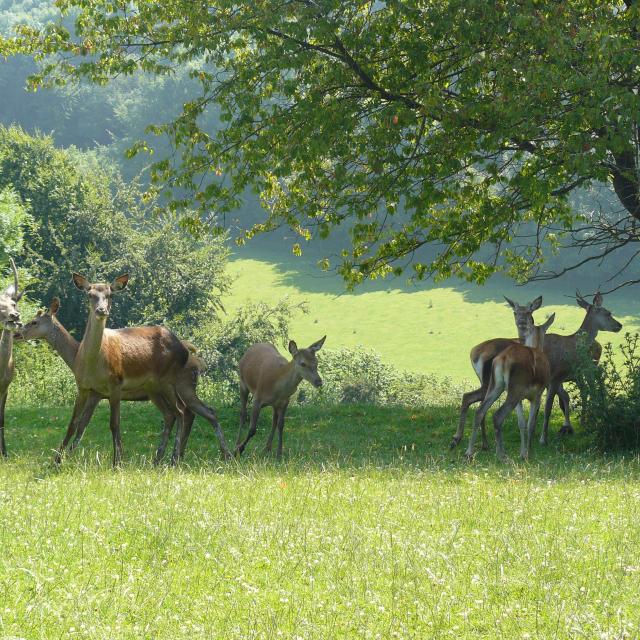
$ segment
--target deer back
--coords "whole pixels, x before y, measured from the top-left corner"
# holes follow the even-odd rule
[[[292,368],[291,363],[284,358],[271,343],[256,343],[249,348],[239,362],[239,372],[241,381],[248,387],[252,394],[261,396],[270,397],[276,392],[279,380]]]
[[[497,370],[508,382],[508,389],[516,391],[524,397],[528,397],[530,391],[548,386],[550,378],[550,368],[549,361],[544,352],[538,349],[514,343],[497,356],[494,361],[494,375]]]

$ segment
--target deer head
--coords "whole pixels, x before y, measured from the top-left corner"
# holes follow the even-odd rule
[[[323,383],[317,371],[318,364],[316,354],[321,349],[327,337],[325,336],[305,349],[298,349],[296,342],[292,340],[289,342],[288,349],[293,358],[294,367],[298,374],[317,388],[321,387]]]
[[[11,331],[15,331],[21,327],[20,318],[20,314],[17,308],[17,304],[23,294],[18,289],[18,276],[16,267],[12,257],[10,260],[14,278],[14,283],[8,286],[4,292],[0,293],[0,323],[5,328]]]
[[[125,274],[118,277],[110,284],[104,283],[91,283],[84,277],[77,273],[72,273],[73,281],[76,287],[86,293],[89,301],[90,311],[94,314],[97,319],[106,320],[110,313],[112,295],[120,292],[126,288],[129,278],[129,274]]]
[[[525,336],[525,346],[537,349],[542,350],[544,346],[544,341],[545,335],[548,329],[553,323],[555,319],[555,313],[552,313],[546,321],[541,325],[531,327],[527,332]]]
[[[50,335],[54,327],[54,318],[58,311],[60,306],[60,301],[58,297],[54,297],[46,311],[39,310],[34,318],[30,321],[24,324],[22,329],[16,337],[23,340],[34,340],[43,339]]]
[[[519,337],[524,339],[526,333],[532,330],[534,326],[534,322],[532,314],[535,310],[539,309],[542,303],[542,296],[538,297],[528,304],[521,305],[504,296],[505,299],[513,310],[515,322],[519,333]]]
[[[611,312],[602,306],[603,298],[601,293],[596,293],[591,304],[584,299],[577,291],[576,294],[576,300],[579,306],[586,310],[587,314],[586,321],[592,326],[599,331],[619,332],[623,325],[613,317]]]

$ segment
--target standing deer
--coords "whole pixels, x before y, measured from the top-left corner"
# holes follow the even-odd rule
[[[57,318],[57,313],[60,307],[60,299],[54,296],[46,312],[39,310],[34,318],[25,324],[20,332],[15,335],[16,339],[25,340],[44,340],[58,353],[69,368],[73,371],[74,362],[80,343],[71,335]],[[138,392],[130,392],[124,391],[122,396],[123,400],[143,401],[150,400],[156,405],[163,415],[164,425],[160,443],[154,460],[156,464],[160,462],[164,454],[171,431],[179,413],[170,404],[169,400],[156,396],[151,398]],[[188,361],[179,376],[177,387],[193,385],[194,391],[200,373],[204,367],[204,363],[196,356],[194,347],[189,343],[183,341],[184,346],[188,348],[190,352]],[[181,458],[184,454],[187,439],[195,416],[189,408],[184,407],[184,431],[181,444],[176,441],[174,448],[173,459]],[[70,449],[75,449],[79,443],[86,427],[86,423],[78,428]]]
[[[507,392],[506,402],[493,414],[497,456],[502,460],[507,459],[502,436],[502,426],[509,413],[526,398],[530,403],[528,423],[525,429],[524,421],[519,421],[521,440],[520,457],[528,460],[530,445],[534,432],[542,394],[549,384],[550,376],[549,361],[543,350],[545,334],[555,319],[554,313],[541,325],[530,328],[525,335],[525,344],[514,343],[495,357],[492,364],[491,375],[486,395],[475,415],[474,424],[466,454],[468,459],[472,459],[474,443],[479,426],[489,409],[496,401],[506,388]]]
[[[18,275],[14,260],[10,260],[15,282],[0,294],[0,323],[2,327],[2,332],[0,338],[0,453],[3,457],[7,456],[4,428],[5,416],[5,407],[8,394],[8,389],[14,377],[13,346],[13,333],[20,328],[20,315],[16,305],[22,296],[18,288]]]
[[[552,409],[554,397],[562,388],[562,382],[573,380],[574,370],[579,361],[578,344],[581,337],[586,348],[590,349],[591,355],[596,362],[599,360],[602,349],[595,339],[599,331],[618,332],[622,329],[622,324],[613,317],[610,311],[602,306],[603,297],[599,292],[594,296],[592,305],[588,303],[580,294],[576,292],[576,298],[578,305],[585,309],[586,315],[579,329],[573,334],[566,336],[555,334],[546,335],[544,350],[549,360],[551,371],[551,376],[545,405],[543,430],[540,441],[543,446],[547,441],[549,421]],[[559,433],[573,433],[569,415],[569,403],[567,398],[563,411],[564,415],[564,424]]]
[[[518,339],[512,338],[495,338],[481,343],[472,348],[470,357],[473,368],[481,384],[479,388],[463,394],[458,427],[453,437],[450,447],[455,448],[462,439],[468,410],[471,405],[484,399],[488,387],[492,363],[495,357],[513,344],[524,343],[525,336],[534,327],[533,312],[540,308],[542,301],[542,295],[527,304],[521,305],[504,296],[507,302],[513,310],[515,322],[518,332]],[[488,449],[488,443],[484,418],[481,424],[482,450]],[[521,406],[518,406],[518,417],[520,421],[525,421]]]
[[[124,394],[138,394],[147,396],[155,402],[168,402],[179,414],[177,442],[181,442],[183,430],[182,406],[186,405],[193,412],[206,418],[213,426],[219,439],[221,450],[227,458],[230,454],[215,413],[198,399],[193,388],[179,384],[180,374],[189,357],[189,351],[176,336],[164,327],[137,327],[114,330],[105,328],[110,313],[112,296],[122,291],[128,283],[128,274],[120,276],[111,283],[91,283],[81,275],[74,273],[73,280],[76,287],[87,294],[89,305],[89,315],[84,335],[77,352],[73,365],[78,391],[72,417],[63,441],[56,455],[56,463],[60,462],[63,453],[74,433],[81,435],[101,397],[108,398],[110,406],[110,427],[112,434],[114,467],[120,464],[122,456],[122,446],[120,432],[120,403]]]
[[[290,398],[304,378],[317,388],[323,385],[317,370],[318,364],[316,354],[321,348],[326,340],[326,336],[304,349],[299,349],[293,340],[289,341],[288,349],[293,359],[288,362],[271,343],[259,343],[250,347],[239,362],[240,390],[240,424],[236,444],[236,454],[242,454],[248,442],[256,433],[258,420],[261,409],[266,406],[273,406],[272,428],[264,452],[270,452],[276,428],[278,429],[278,439],[277,458],[282,456],[284,419]],[[253,396],[253,402],[249,432],[242,442],[242,432],[247,416],[247,401],[250,391]]]

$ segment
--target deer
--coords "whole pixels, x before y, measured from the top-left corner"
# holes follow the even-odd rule
[[[602,306],[603,298],[601,293],[596,293],[591,304],[576,291],[576,303],[586,311],[586,315],[579,329],[573,334],[566,336],[555,334],[546,335],[544,350],[549,360],[551,371],[551,376],[545,404],[543,428],[540,443],[544,446],[547,442],[549,421],[553,406],[554,396],[559,393],[563,382],[573,380],[574,371],[579,361],[578,345],[581,340],[595,362],[598,363],[603,347],[595,340],[599,331],[618,333],[623,325],[613,317],[611,312]],[[568,396],[563,407],[564,417],[564,424],[560,430],[560,434],[572,434],[573,430],[569,415],[569,404]]]
[[[506,400],[494,414],[493,418],[496,442],[496,453],[499,459],[503,461],[507,459],[502,436],[502,427],[507,416],[526,399],[530,402],[528,421],[526,426],[523,420],[519,420],[521,443],[520,455],[523,460],[528,460],[531,442],[535,431],[535,426],[543,392],[549,385],[551,374],[549,360],[543,351],[545,334],[555,319],[554,313],[542,325],[530,327],[525,333],[525,345],[514,342],[493,359],[490,378],[486,395],[476,413],[466,455],[469,460],[473,459],[474,443],[477,432],[489,409],[506,389],[507,393]]]
[[[189,350],[172,332],[161,326],[135,327],[113,330],[105,326],[111,310],[112,297],[125,289],[129,280],[129,274],[120,275],[110,283],[92,283],[79,273],[73,273],[73,284],[87,295],[89,310],[88,321],[73,363],[73,371],[76,381],[78,392],[71,419],[62,443],[56,453],[55,463],[59,464],[70,440],[77,432],[80,437],[101,397],[108,398],[110,406],[110,428],[112,435],[114,469],[121,464],[123,450],[120,431],[120,403],[124,396],[146,395],[155,402],[166,402],[179,413],[177,442],[182,442],[183,426],[183,406],[208,420],[214,428],[224,457],[231,455],[214,411],[201,402],[192,387],[180,383],[180,374],[189,359]]]
[[[307,348],[299,349],[295,341],[290,340],[288,350],[292,357],[290,361],[283,357],[272,343],[258,343],[251,346],[242,357],[239,363],[240,393],[240,422],[235,451],[237,455],[241,455],[250,439],[255,435],[260,412],[263,407],[269,406],[273,407],[272,428],[265,447],[265,453],[270,453],[276,429],[278,429],[277,459],[281,459],[283,447],[283,435],[285,414],[291,397],[303,379],[311,383],[314,387],[319,388],[323,383],[317,369],[318,364],[316,355],[326,340],[325,336]],[[242,432],[247,419],[247,404],[249,393],[253,395],[253,400],[249,431],[242,441]]]
[[[58,297],[54,297],[51,301],[47,310],[38,310],[36,316],[24,324],[21,330],[14,336],[18,340],[44,340],[53,348],[72,371],[76,355],[80,344],[67,330],[57,317],[60,306],[60,301]],[[154,464],[159,464],[164,455],[169,438],[178,414],[166,399],[161,399],[155,396],[151,398],[144,394],[123,392],[123,400],[142,401],[151,400],[156,405],[163,415],[164,426],[159,446],[154,459]],[[190,352],[188,361],[180,375],[180,384],[191,384],[196,385],[199,376],[204,367],[203,361],[196,355],[194,345],[183,340],[184,345]],[[183,458],[189,433],[195,416],[189,408],[184,407],[183,411],[184,419],[184,431],[181,443],[176,442],[172,460]],[[69,450],[74,450],[78,446],[86,424],[78,428]]]
[[[521,305],[504,296],[505,300],[512,308],[518,333],[518,339],[512,338],[496,338],[485,341],[473,347],[470,353],[470,357],[473,368],[482,386],[474,390],[463,394],[458,427],[451,441],[450,448],[455,448],[462,440],[469,406],[482,400],[486,396],[493,359],[503,351],[515,343],[524,343],[525,336],[534,326],[533,314],[542,304],[542,296],[537,297],[529,303]],[[484,418],[481,424],[482,450],[489,449]],[[525,421],[521,406],[518,406],[518,415],[520,422]]]
[[[10,259],[14,280],[13,284],[9,285],[0,295],[0,324],[2,328],[0,339],[0,453],[5,459],[8,455],[5,438],[5,408],[9,387],[14,377],[15,372],[13,358],[13,340],[14,332],[20,329],[20,314],[17,308],[17,304],[24,292],[19,292],[18,283],[18,275],[14,260]]]

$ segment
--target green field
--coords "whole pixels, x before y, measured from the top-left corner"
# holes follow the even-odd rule
[[[515,335],[512,312],[501,296],[506,295],[522,303],[543,294],[544,306],[535,315],[539,323],[549,314],[556,311],[556,321],[551,331],[562,334],[570,334],[577,330],[585,312],[565,295],[573,294],[573,290],[559,291],[544,283],[524,287],[493,283],[481,288],[468,285],[455,287],[436,287],[427,282],[413,286],[400,279],[371,283],[352,293],[345,293],[341,280],[334,275],[326,275],[312,267],[291,261],[277,264],[255,259],[235,259],[229,267],[235,278],[231,299],[225,302],[230,311],[246,301],[274,302],[285,296],[295,302],[307,301],[309,310],[307,316],[299,313],[292,322],[292,337],[302,343],[309,343],[327,333],[327,348],[364,346],[380,353],[385,361],[404,369],[450,377],[456,381],[475,380],[468,358],[469,349],[479,342],[492,337]],[[605,297],[605,304],[625,326],[621,334],[600,334],[599,341],[619,344],[625,331],[636,332],[640,326],[640,304],[626,292]]]
[[[447,447],[455,419],[455,409],[375,409],[370,407],[292,408],[285,432],[285,456],[281,464],[262,454],[269,417],[263,416],[260,430],[242,461],[220,462],[210,429],[198,421],[185,465],[178,469],[149,467],[160,417],[147,405],[126,404],[123,411],[125,467],[117,473],[109,468],[111,451],[106,407],[101,407],[79,450],[56,472],[49,459],[60,439],[70,408],[10,410],[7,429],[11,458],[0,465],[0,518],[3,533],[0,566],[0,637],[33,639],[342,638],[633,638],[640,632],[640,527],[640,463],[636,460],[603,460],[583,451],[590,443],[580,435],[565,441],[554,435],[547,450],[536,447],[530,464],[497,465],[492,452],[480,452],[471,466],[462,461],[462,449],[450,453]],[[220,412],[230,440],[235,437],[235,409]],[[508,453],[515,456],[519,446],[514,422],[506,429]]]

